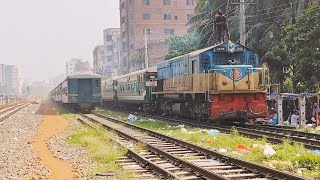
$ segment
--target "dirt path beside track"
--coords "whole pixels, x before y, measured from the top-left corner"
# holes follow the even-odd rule
[[[48,147],[48,142],[50,138],[64,131],[68,128],[68,122],[61,115],[57,115],[57,111],[55,106],[49,102],[45,102],[42,109],[44,114],[44,118],[39,127],[37,137],[33,143],[33,148],[35,152],[39,155],[40,159],[40,163],[42,163],[48,167],[50,173],[52,174],[51,179],[56,180],[73,179],[77,176],[71,165],[67,162],[56,158],[53,154]]]

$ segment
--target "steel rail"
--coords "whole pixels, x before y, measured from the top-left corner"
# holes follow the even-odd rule
[[[161,149],[151,145],[151,144],[144,142],[149,150],[164,157],[169,160],[173,163],[178,165],[182,165],[184,167],[191,169],[197,173],[202,176],[206,179],[222,180],[226,180],[229,179],[217,174],[210,171],[200,167],[187,161],[180,158],[178,158],[169,153],[162,150]],[[133,136],[124,132],[113,128],[107,125],[102,123],[104,127],[108,128],[110,130],[115,131],[122,136],[128,139],[132,140],[136,142],[141,142],[141,140],[140,139]],[[101,123],[95,119],[89,117],[84,115],[84,117],[91,119],[92,121],[96,121],[97,123]],[[108,118],[107,120],[114,122],[119,124],[119,121],[113,120],[115,119]],[[106,119],[106,117],[100,116],[98,116],[98,117]],[[128,125],[125,126],[128,127]]]
[[[202,153],[202,154],[211,156],[211,157],[220,159],[237,166],[243,167],[250,170],[251,171],[256,173],[260,173],[266,176],[266,178],[279,179],[289,179],[291,180],[306,179],[306,178],[296,175],[271,168],[267,167],[257,164],[246,161],[233,157],[210,150],[204,148],[175,138],[158,133],[138,126],[122,121],[117,120],[100,114],[95,113],[93,114],[104,119],[127,126],[127,127],[136,129],[140,131],[148,133],[150,135],[166,140],[170,142],[173,142],[182,146],[184,146]]]
[[[136,152],[129,148],[128,148],[122,144],[114,138],[113,138],[109,136],[107,137],[113,142],[126,149],[127,149],[127,156],[132,158],[135,161],[142,165],[148,170],[155,172],[159,177],[167,179],[177,179],[178,177],[172,173],[166,170],[152,162],[143,157]],[[86,119],[82,117],[78,117],[78,121],[79,120],[84,124],[85,124],[98,131],[100,131],[100,130]]]
[[[266,138],[269,142],[277,144],[282,143],[284,139],[289,139],[292,145],[295,142],[301,142],[306,148],[315,150],[320,149],[320,142],[317,138],[315,139],[314,137],[320,137],[316,134],[311,133],[307,133],[296,131],[296,133],[292,130],[283,129],[282,128],[282,132],[275,132],[270,132],[262,130],[245,127],[247,128],[245,128],[237,126],[228,126],[215,124],[204,122],[198,123],[200,122],[192,122],[179,118],[172,118],[160,116],[145,114],[137,113],[137,114],[142,116],[166,121],[175,123],[184,124],[194,127],[204,128],[209,129],[216,129],[222,132],[227,133],[231,133],[232,129],[236,129],[239,133],[239,134],[252,138]],[[260,126],[256,125],[255,127],[266,128],[264,129],[269,129],[272,127],[264,126]],[[282,134],[283,131],[288,133],[285,134]],[[290,135],[289,132],[293,132]],[[280,128],[276,128],[274,129],[278,129]]]

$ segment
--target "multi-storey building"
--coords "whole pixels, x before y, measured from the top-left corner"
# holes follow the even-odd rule
[[[74,73],[76,74],[87,73],[92,73],[89,62],[88,61],[84,62],[80,61],[82,62],[77,63],[74,69]]]
[[[20,93],[20,87],[18,73],[18,69],[16,66],[12,65],[5,65],[1,64],[0,67],[0,93],[12,95],[15,95]]]
[[[148,49],[147,56],[149,60],[149,66],[153,66],[164,59],[164,57],[167,51],[167,48],[163,41],[173,35],[182,35],[186,33],[188,28],[186,25],[189,19],[193,16],[196,3],[196,0],[120,0],[120,13],[121,35],[121,43],[122,47],[121,60],[121,65],[125,67],[129,67],[128,71],[134,71],[143,68],[145,63],[145,49]]]
[[[120,29],[118,28],[110,28],[103,31],[104,38],[105,54],[105,58],[103,62],[103,68],[104,74],[108,77],[113,77],[123,73],[121,72],[123,71],[119,65],[120,51],[119,52],[120,42]]]
[[[103,62],[105,58],[105,46],[103,45],[99,45],[95,47],[93,53],[93,67],[94,73],[98,74],[103,75]]]
[[[66,76],[69,76],[75,73],[75,68],[77,64],[81,62],[81,59],[78,59],[75,58],[71,59],[72,60],[66,62]]]

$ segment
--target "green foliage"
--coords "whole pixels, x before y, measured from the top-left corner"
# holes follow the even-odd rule
[[[180,56],[187,53],[197,50],[197,49],[199,46],[199,39],[196,34],[195,32],[190,32],[185,35],[181,36],[173,36],[166,40],[166,42],[169,46],[169,51],[165,57],[167,60],[175,57]]]
[[[287,92],[293,91],[299,93],[306,91],[311,91],[315,92],[319,89],[320,81],[320,48],[320,13],[319,11],[320,5],[319,1],[313,5],[306,9],[303,15],[298,18],[295,24],[290,24],[285,27],[282,33],[282,41],[273,43],[274,47],[265,55],[263,59],[271,68],[271,73],[273,76],[273,82],[279,82],[286,85],[284,91]]]

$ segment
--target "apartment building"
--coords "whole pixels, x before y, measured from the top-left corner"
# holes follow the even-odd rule
[[[105,58],[103,62],[103,67],[102,67],[104,74],[108,77],[113,77],[117,76],[121,74],[123,70],[121,66],[119,66],[120,50],[119,52],[120,42],[120,28],[108,28],[103,31],[104,43],[105,51],[104,49],[105,54]]]
[[[0,64],[0,93],[3,94],[15,95],[20,93],[20,86],[19,82],[18,69],[16,66],[12,65],[8,65]]]
[[[99,45],[95,47],[93,53],[93,69],[94,73],[102,75],[103,73],[103,62],[105,58],[105,46],[103,45]]]
[[[188,28],[187,25],[188,20],[193,16],[196,3],[196,0],[119,0],[120,4],[121,44],[121,66],[128,67],[126,71],[133,71],[144,68],[145,60],[145,47],[148,47],[148,51],[147,56],[149,60],[149,66],[154,66],[159,62],[164,60],[164,57],[167,52],[167,48],[163,41],[173,35],[182,35],[186,34]]]

